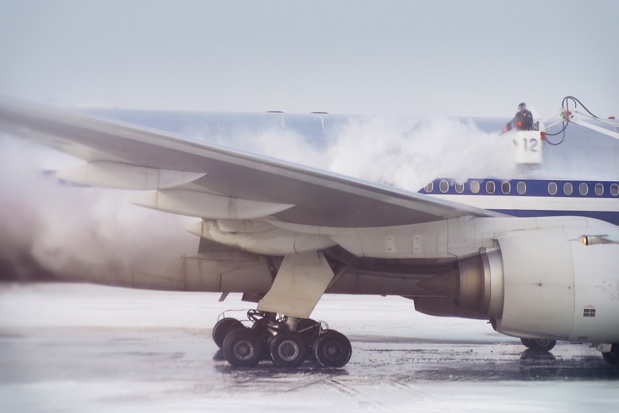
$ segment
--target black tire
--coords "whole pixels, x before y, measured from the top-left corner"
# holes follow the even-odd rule
[[[554,348],[556,344],[556,340],[538,339],[531,339],[521,338],[521,343],[531,350],[535,351],[544,352],[548,352]]]
[[[231,331],[224,340],[222,348],[224,357],[232,366],[239,367],[252,367],[259,363],[262,358],[264,350],[264,344],[251,329],[247,328]]]
[[[244,328],[243,324],[238,320],[234,318],[223,318],[217,322],[214,326],[212,330],[212,336],[214,341],[219,348],[222,348],[224,340],[229,333],[235,330]]]
[[[272,361],[278,366],[283,367],[298,367],[304,362],[308,351],[308,344],[305,340],[302,335],[296,332],[285,331],[278,334],[270,341],[269,349]]]
[[[314,355],[317,361],[324,367],[333,367],[337,368],[345,366],[351,358],[352,352],[352,348],[350,342],[346,336],[334,330],[328,330],[318,337],[314,345]]]
[[[602,355],[605,361],[610,365],[615,367],[619,367],[619,345],[617,344],[613,344],[610,352],[603,352]]]

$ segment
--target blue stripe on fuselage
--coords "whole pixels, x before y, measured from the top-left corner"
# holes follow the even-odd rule
[[[445,179],[435,179],[418,193],[434,195],[455,195],[478,196],[483,198],[494,197],[509,197],[520,198],[533,197],[551,199],[561,198],[573,199],[575,204],[579,200],[598,199],[618,202],[616,211],[565,210],[551,209],[547,210],[533,209],[505,209],[487,208],[494,211],[518,217],[565,216],[579,216],[603,220],[619,226],[619,181],[555,180],[524,179],[516,180],[486,179],[470,179],[463,183],[457,184],[455,180]],[[479,190],[474,190],[477,185]],[[571,186],[571,193],[568,191]]]
[[[586,198],[604,198],[619,199],[619,182],[615,181],[543,180],[529,179],[512,180],[490,179],[470,179],[459,185],[454,180],[446,179],[436,179],[418,192],[423,194],[489,196],[549,197]],[[521,194],[518,190],[518,184],[524,184],[524,190]],[[490,182],[494,188],[493,192],[488,191]],[[474,190],[475,183],[479,184],[479,191]],[[551,184],[556,190],[555,194],[551,193]],[[565,193],[571,185],[572,193]],[[586,193],[581,191],[581,184],[586,189]]]

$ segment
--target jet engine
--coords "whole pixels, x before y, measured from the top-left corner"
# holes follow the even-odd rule
[[[498,248],[484,251],[477,257],[462,260],[458,264],[459,271],[444,275],[437,275],[421,282],[417,285],[448,298],[415,297],[415,307],[419,312],[435,315],[490,319],[496,330],[504,334],[525,338],[542,338],[580,342],[619,342],[619,247],[619,231],[614,227],[590,229],[591,234],[583,234],[583,229],[554,228],[516,231],[497,237]]]

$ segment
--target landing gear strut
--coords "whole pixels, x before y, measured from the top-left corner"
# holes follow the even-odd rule
[[[310,319],[299,319],[250,309],[247,313],[248,322],[252,326],[247,326],[237,319],[228,317],[222,318],[216,323],[213,329],[213,340],[222,349],[225,359],[233,366],[253,367],[267,357],[276,365],[282,367],[298,367],[312,354],[318,363],[324,367],[339,368],[347,364],[352,354],[352,348],[349,340],[342,333],[326,328],[323,324]]]

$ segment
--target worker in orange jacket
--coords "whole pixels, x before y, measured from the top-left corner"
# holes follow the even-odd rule
[[[528,131],[533,129],[533,118],[531,112],[526,109],[526,104],[522,101],[518,106],[518,111],[515,115],[513,119],[508,122],[504,127],[504,132],[507,132],[513,129],[522,130]]]

